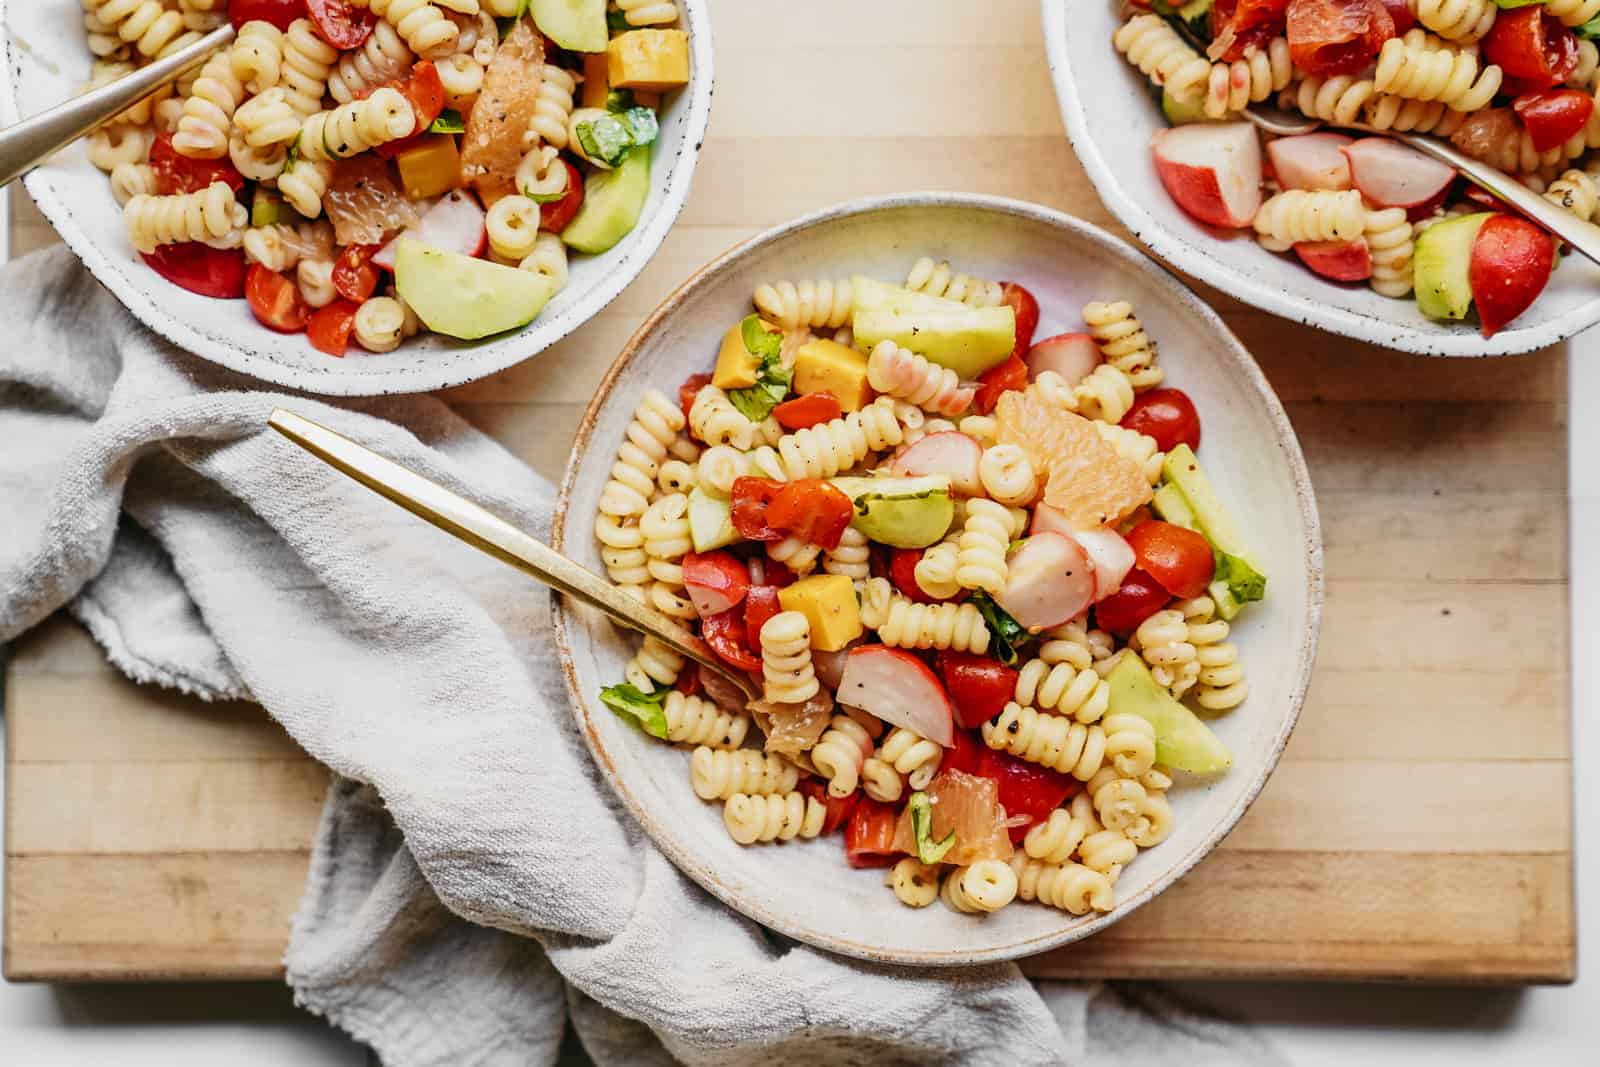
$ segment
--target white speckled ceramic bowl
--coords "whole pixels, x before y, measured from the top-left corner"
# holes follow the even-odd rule
[[[1081,327],[1077,311],[1091,298],[1131,298],[1152,335],[1161,340],[1169,380],[1192,395],[1202,416],[1207,467],[1251,539],[1270,582],[1270,600],[1248,612],[1234,632],[1252,680],[1250,700],[1214,725],[1236,756],[1230,774],[1173,792],[1178,828],[1168,841],[1139,857],[1121,876],[1115,912],[1079,918],[1039,905],[1016,905],[984,918],[955,914],[941,905],[913,912],[899,904],[878,871],[849,869],[839,839],[742,848],[728,838],[718,805],[702,803],[689,787],[688,752],[663,745],[624,722],[597,700],[599,688],[619,681],[633,642],[588,608],[564,602],[557,608],[556,632],[575,711],[598,765],[637,819],[677,866],[732,907],[774,929],[824,949],[869,959],[921,965],[950,965],[1014,958],[1058,946],[1106,928],[1161,892],[1210,851],[1238,820],[1272,771],[1297,719],[1312,667],[1323,595],[1322,552],[1316,508],[1299,446],[1282,408],[1251,357],[1213,312],[1158,265],[1105,232],[1050,210],[1014,201],[952,194],[919,194],[849,203],[768,231],[722,256],[687,281],[643,324],[614,363],[584,418],[564,482],[553,533],[554,547],[598,573],[603,570],[592,530],[600,493],[635,405],[651,386],[673,395],[684,377],[709,368],[728,325],[747,313],[757,283],[782,278],[834,278],[857,272],[897,282],[920,254],[944,257],[977,276],[1014,279],[1028,286],[1042,305],[1040,336]]]
[[[93,272],[140,320],[171,341],[219,364],[275,384],[327,395],[362,396],[435,390],[481,379],[540,353],[596,315],[634,279],[662,243],[685,202],[710,113],[713,79],[711,28],[705,0],[679,0],[691,48],[691,83],[673,95],[661,118],[660,139],[654,150],[650,195],[636,228],[609,252],[599,256],[572,256],[569,282],[534,322],[519,330],[478,343],[464,343],[433,335],[418,336],[389,354],[366,354],[354,345],[344,359],[333,359],[313,349],[303,335],[281,336],[259,325],[243,301],[217,301],[189,293],[167,282],[140,262],[130,244],[106,176],[91,165],[80,142],[26,177],[27,188],[60,235]],[[90,60],[78,0],[0,0],[0,51],[7,75],[0,82],[0,125],[42,111],[74,95],[87,82]]]
[[[1167,125],[1143,75],[1115,51],[1110,38],[1122,21],[1120,0],[1041,0],[1047,51],[1061,110],[1072,145],[1107,208],[1141,241],[1171,265],[1239,299],[1283,317],[1366,342],[1424,355],[1483,356],[1525,353],[1564,340],[1600,320],[1600,267],[1578,255],[1567,256],[1536,303],[1509,327],[1485,341],[1475,325],[1438,323],[1421,315],[1413,300],[1386,299],[1364,285],[1342,285],[1319,278],[1290,257],[1272,254],[1259,247],[1248,233],[1212,229],[1182,212],[1164,190],[1150,157],[1150,136]]]

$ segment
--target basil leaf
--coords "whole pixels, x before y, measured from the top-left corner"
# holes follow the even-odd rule
[[[627,129],[635,147],[652,143],[656,140],[659,133],[659,124],[654,111],[646,107],[636,106],[628,109],[620,114],[619,119]]]
[[[1244,603],[1264,600],[1267,579],[1245,560],[1214,547],[1215,565],[1214,581],[1223,583],[1237,602]]]
[[[602,689],[600,695],[602,702],[621,717],[632,720],[647,733],[665,741],[668,729],[664,708],[665,700],[669,690],[664,688],[648,695],[631,684],[624,683]]]
[[[782,334],[765,329],[759,316],[753,314],[746,317],[741,323],[741,338],[747,351],[761,358],[763,362],[780,358],[782,345]]]
[[[1584,24],[1574,28],[1574,31],[1579,37],[1592,40],[1600,38],[1600,16],[1597,17]]]
[[[606,18],[608,30],[612,33],[623,33],[635,28],[627,21],[625,12],[617,9],[607,10]]]
[[[576,125],[576,133],[585,153],[589,158],[601,161],[610,166],[618,166],[626,153],[633,145],[629,130],[615,116],[607,115],[590,122],[581,122]]]
[[[427,132],[432,133],[458,134],[465,132],[465,121],[459,112],[451,109],[443,109],[428,128]]]
[[[1027,631],[984,592],[974,592],[969,599],[976,606],[991,633],[993,640],[989,651],[1006,666],[1015,666],[1019,660],[1018,649],[1030,639]]]
[[[931,818],[932,814],[931,798],[924,792],[912,793],[908,803],[918,860],[926,865],[940,862],[956,843],[956,833],[953,828],[942,841],[934,842],[932,838]]]
[[[787,397],[793,377],[792,369],[785,367],[782,360],[782,334],[766,331],[758,315],[749,315],[741,322],[741,338],[747,352],[761,360],[754,386],[728,390],[728,397],[733,406],[753,422],[763,422],[775,407]]]
[[[636,99],[632,89],[612,89],[608,91],[604,106],[605,110],[612,113],[620,113],[625,112],[636,106]]]
[[[300,157],[300,133],[296,133],[287,150],[285,166],[284,168],[285,172],[291,171],[299,161]]]

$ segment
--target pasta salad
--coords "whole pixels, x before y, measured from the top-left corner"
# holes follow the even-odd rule
[[[753,295],[754,311],[726,331],[711,372],[692,375],[673,398],[651,388],[638,404],[601,495],[595,532],[611,582],[698,632],[721,660],[761,684],[755,702],[648,637],[601,701],[654,737],[689,750],[689,784],[702,800],[721,804],[726,831],[743,846],[840,834],[851,866],[889,868],[886,881],[902,904],[987,914],[1020,897],[1079,915],[1112,910],[1120,871],[1174,829],[1168,794],[1180,777],[1223,772],[1231,756],[1202,719],[1240,706],[1249,687],[1229,625],[1267,583],[1197,459],[1201,422],[1187,394],[1166,386],[1156,347],[1128,302],[1093,302],[1082,309],[1084,330],[1034,341],[1041,308],[1026,287],[974,278],[924,257],[900,286],[865,278],[762,284]]]
[[[1475,315],[1486,338],[1534,304],[1557,263],[1557,241],[1494,196],[1460,179],[1453,168],[1382,136],[1351,136],[1330,130],[1266,139],[1237,115],[1253,103],[1270,102],[1335,126],[1352,124],[1445,137],[1460,151],[1506,172],[1588,222],[1600,212],[1600,110],[1600,4],[1586,0],[1130,0],[1126,21],[1113,33],[1113,46],[1154,84],[1171,128],[1157,132],[1152,144],[1155,167],[1171,197],[1185,212],[1214,227],[1251,231],[1265,249],[1294,255],[1310,270],[1336,283],[1364,283],[1383,296],[1414,299],[1422,315],[1447,322]]]
[[[232,18],[236,41],[169,89],[132,107],[89,137],[89,159],[109,175],[132,244],[151,268],[182,288],[216,299],[245,299],[260,323],[279,332],[304,332],[317,350],[343,357],[352,339],[367,352],[389,352],[422,329],[470,341],[524,326],[567,282],[569,253],[604,253],[634,229],[650,190],[651,155],[662,97],[689,81],[688,45],[674,0],[559,0],[134,0],[82,0],[95,86],[121,77],[138,65],[181,49]]]

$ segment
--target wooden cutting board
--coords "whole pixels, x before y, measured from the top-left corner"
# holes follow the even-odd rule
[[[1219,850],[1166,894],[1098,938],[1029,961],[1035,975],[1566,982],[1574,973],[1564,348],[1521,359],[1454,361],[1412,358],[1325,336],[1205,291],[1261,362],[1292,416],[1311,466],[1326,531],[1328,598],[1318,669],[1298,732],[1264,794]],[[713,123],[686,212],[641,278],[592,323],[539,359],[447,397],[546,476],[558,476],[583,407],[613,354],[650,309],[702,261],[761,228],[851,196],[931,188],[987,192],[1039,201],[1116,229],[1074,160],[1056,112],[1033,0],[997,3],[713,0],[719,82]],[[123,681],[75,624],[55,619],[15,645],[6,692],[8,743],[4,972],[9,979],[254,978],[275,975],[302,885],[326,776],[256,706],[209,706]],[[20,205],[18,252],[54,239],[30,206]],[[1181,337],[1163,342],[1181,360]]]

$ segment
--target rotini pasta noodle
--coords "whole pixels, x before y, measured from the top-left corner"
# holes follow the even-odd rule
[[[316,308],[326,307],[340,297],[332,281],[333,261],[329,259],[302,258],[296,268],[297,285],[302,296],[309,306]]]
[[[574,105],[574,94],[577,90],[577,83],[572,73],[551,64],[545,64],[525,147],[530,149],[541,143],[560,149],[568,147],[569,124]]]
[[[695,467],[687,461],[676,459],[669,459],[661,464],[657,478],[658,488],[665,493],[688,493],[696,487],[696,478]]]
[[[946,878],[941,889],[941,899],[953,910],[965,913],[990,913],[998,910],[1016,898],[1018,887],[1017,877],[1008,864],[998,860],[980,860],[971,866],[954,868]]]
[[[949,537],[926,550],[915,566],[913,576],[922,592],[938,601],[955,597],[962,588],[956,577],[959,555],[959,527],[954,540]]]
[[[823,570],[827,573],[846,576],[855,581],[863,581],[870,576],[870,557],[869,542],[866,536],[853,526],[846,526],[838,546],[824,555]]]
[[[810,626],[805,615],[797,611],[783,611],[767,619],[760,632],[765,698],[774,703],[802,704],[818,692],[819,686],[812,666]],[[814,762],[818,760],[818,749],[812,752]]]
[[[1138,627],[1129,643],[1129,647],[1137,651],[1150,667],[1152,676],[1157,683],[1169,689],[1174,698],[1181,698],[1197,680],[1199,671],[1195,647],[1189,642],[1189,629],[1180,610],[1164,609],[1153,614]]]
[[[797,792],[790,792],[781,796],[736,794],[728,798],[723,809],[724,823],[731,837],[742,846],[759,842],[786,841],[799,837],[809,839],[819,835],[826,818],[826,807],[815,798],[808,798]]]
[[[941,765],[943,752],[939,745],[904,727],[895,727],[882,739],[875,757],[906,777],[907,784],[914,790],[925,789]]]
[[[1160,451],[1158,444],[1154,438],[1140,432],[1117,425],[1097,420],[1092,423],[1101,437],[1113,446],[1119,455],[1138,466],[1153,487],[1161,481],[1165,453]]]
[[[1412,258],[1414,247],[1411,224],[1403,207],[1368,211],[1366,223],[1366,238],[1372,260],[1372,275],[1370,282],[1373,289],[1383,295],[1396,298],[1405,297],[1412,289]]]
[[[835,797],[847,797],[856,790],[864,763],[873,752],[873,744],[867,729],[849,715],[837,714],[831,718],[828,728],[810,751],[810,757],[817,770],[828,782],[828,792]],[[809,652],[806,659],[809,666]]]
[[[741,451],[749,448],[753,440],[754,428],[750,420],[735,408],[724,391],[714,385],[706,385],[696,395],[690,409],[688,421],[694,436],[707,445],[727,445]]]
[[[861,621],[864,627],[871,630],[879,631],[882,640],[881,630],[887,623],[894,605],[900,598],[895,596],[892,585],[886,578],[869,578],[861,587],[859,593]],[[987,646],[987,630],[983,645]],[[919,630],[921,625],[920,619],[917,624]],[[977,621],[981,624],[981,616]]]
[[[1177,607],[1185,614],[1188,633],[1188,642],[1194,649],[1198,670],[1195,700],[1201,707],[1214,711],[1230,710],[1245,701],[1249,691],[1242,666],[1239,662],[1237,648],[1226,640],[1229,634],[1229,623],[1215,616],[1215,605],[1208,596],[1180,602]]]
[[[649,559],[648,568],[653,579],[681,590],[683,585],[682,558],[693,549],[688,518],[688,497],[680,492],[666,494],[653,501],[640,519],[639,526],[644,539],[644,548]]]
[[[601,513],[596,520],[596,536],[602,547],[601,555],[611,582],[627,591],[637,590],[636,597],[643,599],[642,587],[649,581],[648,557],[643,548],[643,535],[634,519],[623,520],[618,517]]]
[[[323,210],[323,199],[332,176],[331,163],[311,161],[301,158],[286,166],[278,178],[279,191],[290,205],[300,214],[308,218],[315,218],[321,215]]]
[[[731,750],[740,749],[748,732],[751,721],[747,714],[727,712],[710,701],[697,696],[687,696],[675,690],[667,695],[664,705],[664,712],[667,724],[667,740],[672,743]]]
[[[798,782],[799,770],[794,764],[775,754],[766,754],[748,749],[729,750],[700,746],[693,751],[691,758],[691,784],[697,796],[704,800],[725,800],[735,794],[763,795],[784,794],[793,791]]]
[[[860,773],[860,789],[870,798],[881,803],[893,804],[899,801],[904,793],[905,781],[898,771],[889,763],[875,756],[870,756],[863,762]]]
[[[170,97],[159,91],[126,109],[101,127],[102,130],[122,124],[141,126],[150,124],[155,104]],[[91,64],[91,78],[83,91],[88,92],[120,79],[134,72],[136,68],[132,62],[97,60]],[[170,86],[165,92],[170,94]]]
[[[245,87],[235,74],[228,53],[218,53],[206,62],[183,106],[183,115],[173,139],[173,148],[181,154],[193,158],[215,159],[227,154],[229,135],[235,112],[245,95]]]
[[[331,111],[318,112],[306,119],[298,144],[302,158],[315,162],[345,159],[387,142],[410,136],[416,127],[416,114],[410,102],[396,89],[382,86],[366,99],[342,105]]]
[[[990,747],[1086,781],[1098,771],[1104,762],[1106,739],[1104,731],[1099,725],[1086,725],[1061,716],[1045,713],[1010,701],[996,719],[983,725],[981,730],[985,743]]]
[[[367,7],[390,23],[418,56],[428,59],[444,58],[454,52],[460,33],[459,28],[434,5],[423,0],[350,0],[354,6]],[[476,13],[476,3],[465,13]]]
[[[375,23],[373,32],[361,47],[338,58],[336,67],[324,76],[329,94],[340,104],[350,103],[360,94],[371,88],[401,77],[412,63],[414,56],[410,48],[388,20],[380,19]]]
[[[992,416],[982,415],[967,415],[961,419],[957,427],[959,431],[977,440],[980,445],[987,447],[995,443],[997,436],[997,426],[996,421]]]
[[[904,648],[952,650],[980,653],[987,651],[991,635],[976,607],[970,603],[952,604],[916,604],[895,595],[891,598],[885,617],[877,629],[881,641],[887,645]]]
[[[157,189],[155,172],[148,164],[140,162],[120,162],[112,169],[110,179],[114,197],[119,205],[124,205],[135,196],[144,195],[153,195]]]
[[[1164,380],[1164,374],[1157,364],[1157,351],[1128,301],[1092,302],[1084,307],[1082,314],[1090,333],[1108,364],[1125,374],[1134,390],[1141,391],[1155,387]]]
[[[357,311],[353,322],[352,335],[360,346],[370,352],[383,353],[395,350],[404,338],[405,310],[398,300],[385,296],[375,296],[363,302]]]
[[[235,129],[251,147],[268,148],[278,145],[288,145],[300,134],[301,120],[289,102],[288,95],[282,88],[273,88],[248,100],[237,109],[234,116]]]
[[[1113,34],[1113,45],[1155,84],[1164,87],[1176,100],[1188,102],[1196,99],[1205,89],[1211,74],[1211,64],[1184,41],[1159,15],[1145,14],[1130,19]]]
[[[521,261],[532,254],[540,229],[540,205],[524,196],[515,194],[502,197],[488,210],[485,220],[485,229],[490,246],[496,254],[508,260]]]
[[[995,502],[1010,507],[1027,507],[1038,497],[1039,481],[1028,455],[1020,446],[1013,444],[997,444],[985,449],[980,459],[979,474],[984,490]]]
[[[925,865],[913,857],[906,857],[897,862],[891,870],[887,880],[899,901],[909,907],[919,908],[929,906],[938,898],[940,889],[938,869],[937,865]]]
[[[1545,0],[1544,6],[1550,15],[1569,27],[1579,27],[1591,21],[1600,14],[1600,0]],[[1429,0],[1419,0],[1424,4]]]
[[[1589,174],[1582,170],[1568,169],[1543,194],[1547,200],[1569,211],[1584,221],[1593,221],[1600,206],[1600,187]]]
[[[147,160],[153,141],[153,135],[144,127],[114,126],[96,130],[89,138],[87,152],[90,162],[100,170],[111,173],[123,164],[139,164]]]
[[[568,254],[565,245],[558,235],[545,231],[540,231],[536,235],[531,252],[519,263],[520,269],[534,272],[550,280],[553,286],[553,292],[559,292],[566,287],[569,276]],[[680,437],[683,442],[691,447],[697,456],[698,448],[692,442]]]
[[[615,0],[615,7],[623,13],[629,26],[652,26],[673,24],[678,18],[678,11],[674,0]]]
[[[1374,98],[1376,87],[1371,79],[1358,79],[1345,75],[1328,78],[1307,77],[1286,89],[1280,96],[1280,105],[1295,108],[1305,115],[1338,124],[1348,124],[1357,120],[1368,102]]]
[[[251,20],[240,28],[229,56],[233,76],[251,93],[260,93],[277,85],[281,77],[284,57],[284,34],[275,25],[262,20]]]
[[[1134,403],[1134,390],[1128,375],[1110,364],[1101,364],[1075,386],[1068,386],[1063,378],[1054,371],[1043,371],[1029,387],[1032,392],[1050,404],[1093,420],[1118,423]]]
[[[458,54],[437,62],[436,67],[445,96],[445,106],[461,111],[469,108],[482,89],[485,76],[485,68],[470,55]]]
[[[1374,81],[1376,91],[1418,100],[1442,102],[1454,110],[1464,112],[1476,111],[1488,105],[1501,87],[1502,73],[1499,67],[1491,64],[1480,69],[1478,57],[1474,53],[1450,47],[1431,47],[1421,30],[1413,29],[1402,38],[1398,37],[1386,41],[1380,51]]]
[[[849,322],[852,311],[852,287],[847,279],[833,281],[781,282],[761,285],[755,291],[754,304],[763,318],[785,329],[807,326],[817,328],[842,328]]]
[[[968,502],[964,527],[959,544],[956,579],[962,588],[984,590],[996,596],[1004,590],[1008,569],[1006,558],[1013,531],[1011,517],[1003,505],[987,499],[975,499]]]
[[[1037,823],[1029,829],[1024,839],[1024,852],[1027,857],[1049,864],[1062,865],[1072,858],[1082,840],[1093,830],[1098,829],[1093,822],[1075,818],[1067,808],[1056,808],[1045,821]]]
[[[245,234],[242,242],[247,261],[260,263],[274,272],[281,273],[294,267],[305,257],[332,259],[334,245],[332,227],[324,221],[293,224],[281,224],[250,228]]]
[[[1105,715],[1110,695],[1109,685],[1088,664],[1078,669],[1068,662],[1058,662],[1051,666],[1042,659],[1033,659],[1022,665],[1013,695],[1018,704],[1054,711],[1083,723],[1095,723]]]
[[[901,427],[893,412],[893,400],[881,397],[862,409],[830,422],[806,428],[780,438],[776,448],[789,479],[832,477],[855,466],[871,452],[884,450],[900,443],[902,439]]]
[[[1050,864],[1033,859],[1022,853],[1014,853],[1008,865],[1017,883],[1017,897],[1025,901],[1036,901],[1074,915],[1085,915],[1091,911],[1108,912],[1114,907],[1115,895],[1111,880],[1104,874],[1077,863]]]
[[[1086,794],[1090,797],[1101,824],[1107,829],[1122,832],[1135,824],[1139,817],[1147,797],[1146,791],[1136,779],[1119,776],[1111,766],[1105,766],[1086,783]]]
[[[232,189],[225,182],[217,181],[204,190],[190,194],[173,196],[135,196],[124,207],[124,217],[129,238],[139,252],[148,253],[165,244],[199,241],[219,247],[236,247],[248,220],[247,212],[236,200]]]
[[[917,407],[943,415],[956,416],[967,410],[975,396],[976,387],[962,385],[958,376],[953,370],[934,363],[897,345],[892,340],[884,340],[874,347],[869,357],[867,368],[868,381],[875,390],[888,396],[905,400]]]
[[[1116,830],[1103,829],[1089,835],[1079,846],[1079,859],[1083,866],[1101,873],[1114,883],[1125,865],[1137,856],[1137,846],[1124,834]]]
[[[1088,630],[1081,621],[1075,620],[1046,631],[1037,655],[1047,664],[1068,663],[1080,671],[1111,657],[1114,651],[1114,641],[1110,634],[1098,629]]]
[[[1155,764],[1156,731],[1149,720],[1140,715],[1123,712],[1106,715],[1100,722],[1106,738],[1105,755],[1110,769],[1121,777],[1135,779],[1149,771]],[[1121,829],[1106,820],[1102,813],[1101,819],[1108,827]]]
[[[1263,245],[1273,251],[1283,251],[1297,243],[1304,242],[1353,240],[1364,234],[1366,213],[1359,191],[1351,190],[1342,192],[1297,190],[1279,192],[1263,203],[1254,220],[1254,227]]]
[[[1419,23],[1449,41],[1466,44],[1480,41],[1491,29],[1496,17],[1497,7],[1493,0],[1411,0],[1410,4]],[[1587,6],[1600,11],[1600,0],[1553,0],[1570,7]]]
[[[85,3],[84,23],[88,47],[92,55],[105,61],[123,61],[128,59],[131,51],[129,47],[117,34],[115,25],[108,22],[100,16],[98,9],[100,5],[95,0]]]
[[[1443,103],[1412,100],[1385,94],[1375,94],[1363,104],[1363,116],[1368,125],[1380,130],[1394,130],[1436,134],[1447,138],[1459,128],[1465,117],[1463,113],[1449,109]]]
[[[999,305],[1003,299],[1002,287],[997,283],[954,272],[947,261],[934,262],[930,257],[922,257],[915,262],[906,279],[906,288],[933,296],[960,302],[973,307],[987,307]]]
[[[622,518],[643,515],[655,490],[655,478],[671,444],[684,423],[681,410],[656,389],[646,391],[625,432],[625,442],[619,450],[619,457],[601,494],[600,509],[602,513]]]
[[[739,477],[750,476],[768,477],[777,480],[788,480],[775,450],[759,449],[752,452],[742,452],[728,445],[713,445],[702,452],[697,467],[696,476],[697,484],[707,492],[724,499],[729,496],[733,484]]]
[[[1287,40],[1280,37],[1270,41],[1264,50],[1256,46],[1248,46],[1241,58],[1231,63],[1217,62],[1210,67],[1203,106],[1206,116],[1217,120],[1246,108],[1250,103],[1264,101],[1273,93],[1285,89],[1293,79],[1294,72]]]
[[[656,686],[669,687],[675,683],[683,665],[683,657],[654,637],[646,636],[640,648],[625,667],[625,679],[643,692],[651,692]]]
[[[179,11],[166,9],[158,0],[83,0],[85,12],[97,19],[90,36],[105,36],[112,33],[146,57],[157,57],[185,32],[183,16]],[[116,48],[112,50],[100,54],[115,54]]]

